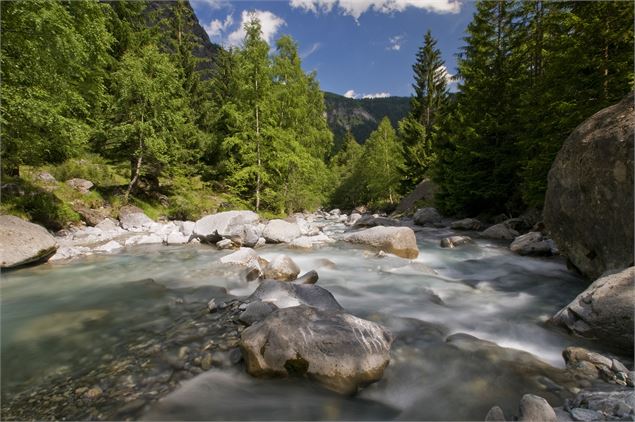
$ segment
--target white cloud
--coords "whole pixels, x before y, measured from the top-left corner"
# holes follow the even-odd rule
[[[217,19],[212,20],[208,25],[203,25],[205,30],[210,38],[215,38],[220,37],[222,33],[226,32],[229,28],[234,23],[232,14],[227,15],[224,21],[221,21]]]
[[[252,11],[242,10],[241,17],[240,26],[228,35],[226,42],[233,47],[241,44],[245,36],[245,32],[244,25],[253,17],[257,18],[260,22],[262,31],[262,35],[264,39],[268,44],[272,44],[275,36],[279,29],[287,23],[281,18],[269,11],[254,10]]]
[[[317,42],[313,44],[312,45],[309,49],[308,49],[304,51],[300,52],[300,55],[301,59],[305,59],[314,53],[321,47],[321,43]]]
[[[382,98],[386,98],[391,96],[390,93],[386,92],[378,92],[380,93],[369,94],[365,94],[361,97],[365,99]]]
[[[192,0],[193,4],[194,3],[202,4],[212,9],[213,10],[219,9],[230,6],[230,4],[228,0]]]
[[[462,0],[290,0],[290,6],[294,8],[298,8],[308,12],[318,13],[321,12],[328,13],[337,5],[341,14],[352,16],[356,21],[364,13],[370,10],[382,13],[387,13],[401,12],[410,7],[417,8],[440,14],[460,12]]]
[[[392,95],[391,94],[387,92],[383,92],[368,94],[360,94],[351,89],[352,90],[345,91],[344,96],[348,98],[358,99],[363,98],[363,99],[384,98],[389,97]]]
[[[400,50],[405,38],[404,35],[396,35],[398,36],[390,37],[389,40],[389,46],[386,48],[387,50],[398,51]]]
[[[446,66],[442,65],[436,71],[446,78],[446,83],[449,85],[456,82],[452,79],[454,75],[450,74]]]

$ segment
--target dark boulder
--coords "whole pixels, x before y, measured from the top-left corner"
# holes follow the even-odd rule
[[[632,93],[621,102],[598,112],[578,126],[565,141],[550,170],[543,214],[545,226],[551,237],[556,243],[562,254],[566,255],[574,266],[591,279],[595,279],[608,270],[619,270],[633,265],[634,247],[634,182],[633,169],[635,117],[633,111],[634,97]]]

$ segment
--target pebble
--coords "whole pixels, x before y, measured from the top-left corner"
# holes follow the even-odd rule
[[[103,392],[101,388],[97,386],[94,387],[85,392],[84,397],[85,397],[89,399],[95,399],[99,397],[103,394]]]
[[[213,298],[207,303],[207,307],[210,313],[213,313],[217,311],[217,306],[214,298]],[[222,307],[221,309],[223,309]]]

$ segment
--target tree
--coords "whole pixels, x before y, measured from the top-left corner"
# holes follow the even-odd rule
[[[409,191],[420,182],[434,161],[433,143],[438,131],[438,125],[446,109],[448,93],[447,84],[447,72],[442,59],[440,50],[436,47],[436,41],[428,29],[424,38],[424,44],[418,51],[413,69],[415,82],[413,88],[415,92],[410,101],[410,111],[407,117],[399,121],[399,137],[404,146],[405,165],[401,183],[403,192]]]
[[[361,172],[363,176],[368,194],[368,202],[379,206],[387,204],[393,205],[397,199],[397,195],[403,163],[402,151],[394,130],[388,118],[384,117],[376,130],[372,132],[364,146],[363,162],[364,166]]]
[[[47,162],[59,162],[82,151],[92,136],[105,104],[104,68],[108,60],[108,51],[113,40],[106,27],[106,5],[93,2],[70,2],[64,3],[34,0],[27,2],[8,2],[2,5],[1,23],[2,29],[2,46],[0,62],[1,91],[2,161],[3,172],[17,174],[21,164],[37,165]]]
[[[150,44],[124,54],[118,70],[113,74],[115,103],[113,109],[112,125],[109,130],[109,141],[107,152],[114,158],[130,159],[131,169],[131,177],[124,199],[125,203],[137,183],[144,169],[148,169],[155,177],[161,172],[164,166],[183,160],[187,147],[183,142],[193,130],[185,96],[178,71],[166,54],[160,52],[156,45]]]
[[[518,55],[513,54],[519,47],[517,2],[499,0],[494,2],[479,2],[473,20],[468,26],[465,46],[458,58],[459,91],[457,95],[457,104],[446,133],[448,144],[442,154],[443,158],[436,168],[435,177],[440,186],[439,205],[446,213],[467,214],[514,212],[521,208],[517,169],[519,164],[517,134],[519,117],[516,111],[516,103],[523,86],[523,64]]]
[[[364,149],[355,139],[349,130],[345,136],[342,146],[338,152],[331,158],[330,167],[333,177],[337,184],[336,188],[332,192],[330,199],[330,203],[335,207],[351,209],[358,205],[361,205],[363,199],[368,197],[363,179],[362,170],[364,166],[363,157]]]

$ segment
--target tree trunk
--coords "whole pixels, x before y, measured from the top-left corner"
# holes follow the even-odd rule
[[[256,125],[257,159],[257,169],[256,192],[256,212],[258,212],[260,205],[261,171],[261,165],[260,142],[260,138],[259,115],[259,109],[257,104],[256,107]]]
[[[129,196],[132,190],[136,184],[139,178],[141,168],[143,160],[143,149],[144,145],[143,140],[143,128],[139,135],[139,150],[137,159],[133,169],[131,167],[131,180],[125,193],[124,198],[124,204],[127,204]],[[144,117],[142,114],[141,118],[141,122],[143,125]]]

